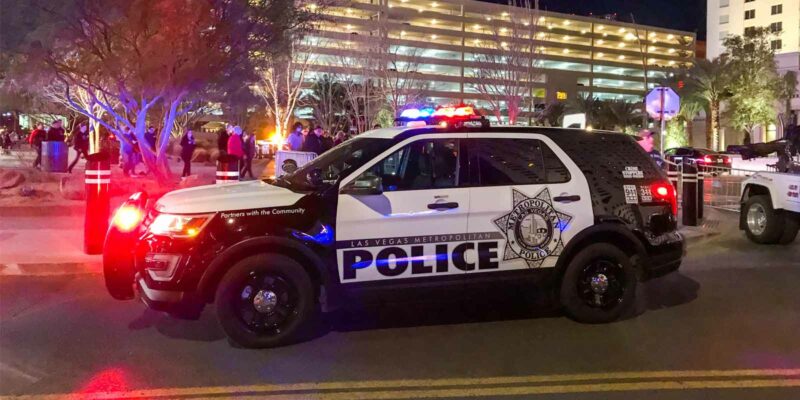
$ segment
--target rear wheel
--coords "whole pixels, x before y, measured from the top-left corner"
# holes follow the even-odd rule
[[[771,198],[767,195],[757,195],[749,198],[745,204],[742,211],[745,217],[745,231],[748,238],[754,242],[761,244],[771,244],[778,243],[784,232],[784,221],[779,214],[772,207]]]
[[[297,340],[307,322],[312,318],[314,309],[314,292],[311,280],[300,264],[288,257],[275,254],[263,254],[249,257],[240,261],[225,274],[217,290],[217,315],[224,331],[232,341],[244,347],[255,348],[263,348],[279,346],[291,343]]]
[[[784,211],[784,229],[778,243],[783,244],[788,244],[792,243],[795,239],[797,235],[800,230],[800,215],[791,213]]]
[[[562,305],[569,316],[576,321],[588,323],[604,323],[616,320],[632,307],[635,300],[635,293],[637,282],[635,269],[628,255],[615,246],[607,243],[597,243],[589,246],[577,253],[569,263],[563,277],[559,297]]]

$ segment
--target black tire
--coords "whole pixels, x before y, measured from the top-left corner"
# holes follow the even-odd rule
[[[589,323],[605,323],[614,321],[618,319],[634,305],[637,280],[636,271],[628,255],[614,245],[606,243],[597,243],[589,246],[577,253],[570,261],[564,273],[560,288],[559,299],[567,315],[578,322]],[[600,294],[602,287],[601,277],[605,277],[606,290]],[[597,279],[596,286],[592,284],[593,278]]]
[[[234,265],[223,277],[216,291],[216,311],[220,324],[231,341],[243,347],[252,348],[264,348],[275,347],[293,343],[301,337],[305,327],[314,315],[315,306],[314,289],[310,278],[301,265],[291,258],[277,254],[260,254],[243,259]],[[256,305],[258,296],[263,300],[262,305],[273,295],[274,307],[270,312],[264,309],[259,311]]]
[[[783,245],[790,244],[794,241],[797,235],[800,230],[800,216],[784,211],[783,215],[784,219],[784,228],[781,236],[778,241],[778,243]]]
[[[746,235],[751,241],[761,244],[777,244],[784,232],[784,219],[773,209],[771,200],[768,195],[756,195],[749,198],[742,210],[745,222],[744,226]],[[754,219],[759,210],[763,210],[764,218],[764,226],[760,229],[752,225],[758,225],[756,221],[751,221],[751,212]]]

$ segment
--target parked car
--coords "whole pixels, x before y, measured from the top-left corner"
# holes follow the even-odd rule
[[[664,156],[664,158],[673,163],[681,164],[685,160],[700,166],[731,168],[731,157],[709,149],[688,147],[679,147],[666,150]]]

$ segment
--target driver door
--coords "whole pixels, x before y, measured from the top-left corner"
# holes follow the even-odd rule
[[[345,284],[463,273],[452,265],[453,242],[464,239],[466,235],[470,196],[466,186],[468,169],[459,147],[463,134],[436,134],[418,136],[404,141],[377,157],[375,162],[368,163],[343,180],[338,198],[336,226],[337,260],[340,282]],[[382,183],[380,194],[354,194],[350,189],[376,183]]]

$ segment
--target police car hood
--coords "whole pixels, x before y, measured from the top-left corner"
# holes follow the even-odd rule
[[[290,206],[304,196],[284,188],[268,184],[261,181],[251,181],[239,183],[201,186],[169,192],[158,200],[155,207],[161,213],[189,214],[196,213],[207,213],[232,210],[241,210],[257,208]]]

